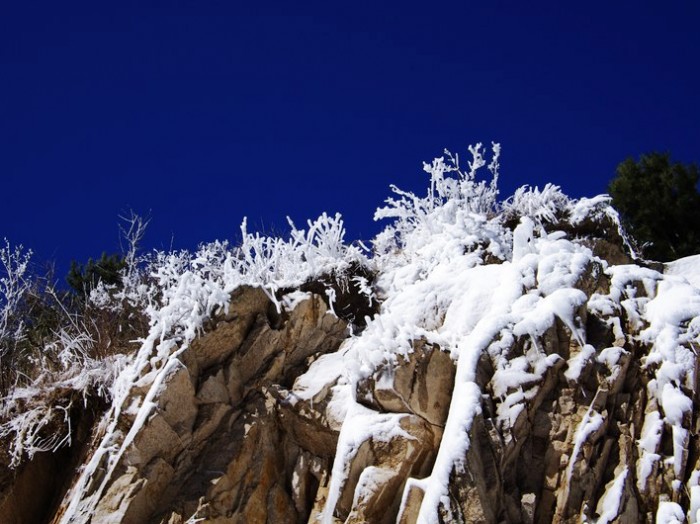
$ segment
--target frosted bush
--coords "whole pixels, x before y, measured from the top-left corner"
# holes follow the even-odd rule
[[[324,213],[318,219],[307,221],[307,229],[299,229],[288,219],[291,230],[287,239],[248,232],[246,219],[241,224],[241,244],[232,248],[228,242],[216,241],[200,245],[194,253],[185,250],[173,252],[156,251],[146,255],[137,256],[135,252],[136,242],[131,241],[127,267],[122,270],[122,287],[99,285],[92,293],[90,299],[95,306],[117,311],[130,307],[144,311],[149,319],[152,333],[155,329],[162,340],[171,337],[175,340],[191,340],[206,318],[227,309],[231,291],[242,285],[261,287],[276,304],[275,294],[278,289],[297,287],[309,280],[325,275],[341,278],[355,264],[366,266],[369,262],[359,247],[344,244],[345,229],[340,214],[330,216]],[[140,227],[133,227],[129,231],[140,231]]]
[[[101,336],[100,329],[91,329],[87,318],[64,310],[64,322],[44,349],[58,364],[61,369],[48,369],[42,362],[37,363],[38,374],[27,387],[13,389],[0,410],[0,439],[7,441],[12,463],[15,468],[25,456],[30,458],[36,452],[56,449],[70,443],[70,427],[66,427],[69,405],[61,406],[57,399],[72,397],[72,392],[113,397],[122,386],[114,381],[122,369],[155,359],[166,361],[197,336],[206,320],[227,309],[232,291],[242,285],[261,287],[277,304],[277,290],[298,287],[310,280],[321,277],[352,281],[361,293],[371,294],[367,280],[350,274],[351,268],[370,264],[360,247],[344,244],[345,229],[340,214],[330,216],[324,213],[316,220],[308,221],[306,230],[298,228],[289,220],[291,231],[287,239],[248,232],[245,219],[241,227],[242,239],[240,246],[231,247],[228,242],[216,241],[200,245],[194,253],[187,250],[139,254],[137,248],[147,223],[132,213],[123,229],[128,248],[125,257],[127,264],[121,271],[121,286],[98,284],[89,297],[89,307],[109,313],[114,322],[129,322],[133,316],[145,316],[148,322],[148,333],[141,333],[141,349],[128,355],[116,355],[94,359],[95,335]],[[23,278],[30,257],[20,249],[12,250],[8,244],[0,253],[7,274],[0,282],[2,297],[0,325],[4,334],[14,307],[26,289]]]
[[[344,241],[345,230],[340,214],[331,217],[324,213],[316,220],[307,222],[308,229],[299,229],[288,219],[291,229],[289,240],[247,233],[245,220],[241,227],[243,240],[238,251],[241,255],[238,267],[241,278],[245,284],[268,286],[272,288],[297,286],[310,279],[324,274],[331,275],[341,275],[354,263],[366,264],[367,260],[359,247],[346,245]]]
[[[126,364],[126,357],[119,355],[97,360],[85,356],[76,367],[76,353],[69,351],[62,354],[62,358],[69,358],[64,364],[72,372],[57,375],[46,370],[36,379],[32,385],[13,389],[12,394],[4,398],[0,410],[0,440],[7,443],[7,451],[9,455],[11,468],[17,467],[24,458],[31,459],[37,452],[56,451],[64,446],[71,446],[72,434],[70,423],[70,411],[74,402],[81,399],[85,404],[90,392],[108,400],[111,395],[109,388]],[[66,392],[77,392],[79,395],[67,395]],[[71,344],[66,344],[67,350]]]
[[[18,466],[25,455],[30,460],[37,452],[56,451],[66,444],[70,444],[71,433],[69,412],[70,406],[53,406],[46,404],[41,404],[31,409],[25,410],[9,419],[5,424],[0,425],[0,439],[12,438],[12,444],[8,450],[11,458],[10,467],[14,468]],[[67,431],[45,431],[57,413],[68,426]]]
[[[447,249],[449,253],[459,254],[472,247],[481,245],[499,256],[507,249],[501,241],[502,233],[497,226],[489,223],[497,210],[500,144],[492,143],[492,156],[488,167],[484,155],[484,147],[480,143],[468,148],[471,155],[467,170],[461,169],[459,157],[446,150],[444,156],[424,164],[424,169],[430,176],[430,184],[426,197],[421,197],[392,185],[391,190],[397,196],[386,199],[386,206],[377,210],[373,219],[392,219],[393,223],[385,228],[375,239],[373,243],[376,252],[379,256],[397,251],[401,251],[408,256],[419,251],[429,244],[435,245],[435,235],[444,235],[440,249]],[[490,181],[477,180],[478,171],[486,166],[491,175]]]
[[[540,223],[556,224],[562,216],[566,214],[571,201],[567,196],[563,194],[559,186],[547,183],[542,190],[525,185],[517,189],[513,195],[503,203],[502,208],[505,219],[513,218],[529,217]]]
[[[386,200],[387,206],[377,210],[373,219],[378,220],[386,218],[395,219],[395,229],[401,233],[408,233],[418,226],[431,226],[430,222],[445,218],[433,212],[451,202],[458,202],[460,208],[475,213],[487,213],[494,210],[498,194],[497,188],[500,148],[500,144],[493,144],[493,158],[488,167],[492,175],[490,183],[475,180],[478,170],[486,164],[483,155],[483,147],[480,143],[475,146],[469,146],[469,150],[472,155],[472,160],[468,162],[469,171],[465,172],[460,167],[458,155],[453,155],[446,149],[447,163],[444,157],[435,158],[430,164],[424,162],[424,169],[430,176],[430,187],[426,197],[419,197],[411,192],[404,191],[393,185],[389,187],[399,198],[390,197]],[[445,210],[449,216],[454,210]]]
[[[6,356],[13,349],[13,345],[24,337],[25,326],[21,318],[17,316],[19,306],[30,288],[31,284],[27,276],[28,267],[32,254],[31,250],[25,251],[22,245],[13,248],[7,239],[4,239],[4,246],[0,248],[0,359]]]

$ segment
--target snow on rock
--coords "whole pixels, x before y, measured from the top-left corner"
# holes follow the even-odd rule
[[[503,203],[498,203],[498,145],[489,165],[481,145],[471,148],[471,160],[464,169],[450,153],[424,166],[432,179],[425,197],[392,187],[394,195],[375,217],[392,219],[374,241],[371,260],[359,247],[345,245],[341,218],[323,215],[286,240],[249,233],[244,222],[241,247],[212,243],[193,253],[157,253],[145,264],[146,279],[129,276],[122,290],[100,289],[94,296],[104,308],[142,307],[151,322],[138,350],[114,368],[109,403],[80,450],[85,458],[67,484],[55,522],[125,521],[130,522],[242,521],[253,522],[421,522],[599,522],[696,522],[700,504],[697,389],[700,340],[700,294],[696,256],[665,265],[664,273],[637,264],[607,196],[572,201],[555,186],[522,189]],[[28,411],[35,422],[17,417],[0,425],[0,436],[13,439],[17,464],[41,452],[39,412]],[[5,521],[12,504],[0,497],[0,520]],[[480,182],[475,174],[486,166],[494,180]],[[18,389],[13,406],[23,405]]]
[[[700,486],[694,485],[689,488],[690,494],[690,508],[688,513],[689,521],[688,519],[689,524],[696,524],[700,518]]]
[[[659,505],[656,514],[656,524],[685,524],[685,514],[681,506],[675,502],[665,501],[659,502]]]
[[[638,488],[641,492],[645,491],[648,478],[652,473],[654,467],[661,457],[658,453],[664,426],[659,411],[650,411],[645,418],[641,433],[641,437],[638,442],[638,446],[641,453],[641,457],[637,464],[637,468]]]
[[[683,277],[692,285],[696,288],[700,288],[700,254],[687,257],[668,263],[666,263],[664,269],[664,274]]]
[[[533,247],[535,238],[534,234],[535,224],[532,219],[526,216],[521,218],[520,223],[513,232],[513,253],[512,257],[514,261],[520,260],[525,255],[534,251]]]
[[[623,495],[623,490],[628,474],[628,469],[625,467],[606,487],[604,495],[600,499],[596,511],[600,515],[595,524],[608,524],[613,521],[618,517],[620,509],[620,505]]]

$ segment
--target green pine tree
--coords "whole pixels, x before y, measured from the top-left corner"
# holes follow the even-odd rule
[[[617,177],[611,181],[608,189],[614,205],[620,213],[629,233],[642,245],[642,255],[646,258],[665,262],[686,256],[700,253],[700,195],[698,191],[699,172],[696,164],[686,165],[671,162],[670,155],[655,152],[640,157],[638,163],[630,158],[621,163],[617,169]]]
[[[121,286],[121,278],[120,271],[127,265],[123,256],[116,254],[108,255],[104,252],[99,260],[89,259],[86,264],[80,264],[75,261],[71,261],[71,267],[67,276],[66,280],[70,287],[78,294],[84,294],[95,288],[100,281],[107,285]]]

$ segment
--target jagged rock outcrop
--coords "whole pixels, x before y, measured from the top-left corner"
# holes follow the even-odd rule
[[[4,522],[179,524],[187,522],[242,523],[561,523],[699,522],[700,510],[700,400],[698,396],[700,333],[700,258],[686,259],[667,265],[634,263],[614,213],[603,198],[565,202],[566,207],[546,206],[565,197],[554,190],[517,194],[504,219],[466,206],[462,186],[458,197],[392,202],[396,206],[422,206],[403,228],[390,229],[372,266],[345,265],[354,275],[343,280],[335,273],[294,285],[239,285],[222,295],[230,304],[208,316],[201,313],[209,295],[198,301],[173,301],[113,384],[111,405],[91,405],[82,418],[66,407],[73,443],[55,455],[39,454],[0,480],[0,519]],[[172,312],[206,320],[185,324],[187,336],[166,338],[162,325],[174,317]],[[433,163],[435,191],[457,192],[457,184],[445,184],[443,164]],[[20,502],[34,484],[39,501]]]
[[[83,517],[71,521],[116,522],[178,522],[186,520],[193,514],[215,521],[253,522],[267,519],[277,522],[296,522],[306,517],[297,510],[309,512],[304,504],[296,504],[290,492],[295,463],[301,459],[303,451],[287,433],[277,414],[277,402],[269,388],[292,383],[308,358],[336,350],[347,334],[347,323],[331,313],[320,296],[310,294],[299,302],[278,328],[271,326],[270,314],[274,314],[274,306],[262,289],[242,288],[233,293],[229,314],[218,320],[210,331],[180,353],[176,364],[166,373],[154,395],[152,374],[157,374],[159,369],[146,369],[126,397],[117,421],[122,434],[107,433],[97,449],[122,445],[119,454],[106,453],[91,477],[74,487],[72,503]],[[147,414],[142,413],[144,403],[151,403]],[[137,430],[127,433],[145,416]],[[53,522],[61,522],[63,517],[59,512]]]
[[[468,269],[475,276],[438,307],[433,330],[379,357],[364,353],[387,328],[396,304],[389,301],[364,334],[349,338],[348,323],[334,314],[319,294],[293,292],[280,314],[262,289],[240,287],[232,296],[229,312],[213,320],[205,333],[171,359],[143,367],[118,408],[108,411],[102,424],[93,426],[90,447],[84,451],[83,476],[76,475],[49,522],[353,522],[653,522],[666,503],[693,508],[700,488],[700,444],[697,438],[697,318],[691,315],[700,300],[698,290],[682,279],[635,266],[613,266],[566,240],[566,257],[560,248],[541,255],[550,238],[543,237],[539,247],[519,261]],[[469,302],[474,282],[500,277],[491,293],[473,297],[492,317],[486,333],[481,333],[465,378],[464,354],[479,323],[462,330],[463,340],[437,340],[440,329],[450,332],[457,300]],[[40,471],[51,472],[46,455],[39,455],[18,477],[2,503],[6,523],[33,520],[12,493],[26,493],[26,482],[42,483]],[[523,282],[532,277],[504,308],[498,289],[505,282]],[[685,310],[668,293],[687,299]],[[657,352],[673,350],[674,360]],[[522,301],[520,314],[509,307]],[[495,321],[494,307],[505,316]],[[546,290],[554,277],[558,287]]]

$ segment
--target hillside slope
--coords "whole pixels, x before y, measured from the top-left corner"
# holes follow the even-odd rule
[[[4,459],[13,472],[0,479],[0,521],[7,523],[362,522],[606,523],[617,522],[698,522],[700,506],[700,456],[697,352],[700,347],[700,271],[693,257],[663,266],[636,260],[606,196],[571,201],[555,187],[523,188],[506,201],[498,202],[498,146],[489,165],[493,181],[477,182],[476,172],[487,164],[478,145],[465,172],[451,156],[426,165],[431,184],[425,198],[393,188],[395,195],[376,216],[392,221],[374,241],[372,258],[359,247],[344,244],[341,218],[323,216],[284,240],[245,234],[239,248],[212,243],[194,254],[158,254],[140,270],[153,277],[148,289],[135,273],[126,274],[123,290],[98,289],[91,299],[110,309],[140,303],[151,319],[137,350],[68,375],[60,384],[19,388],[5,401],[1,431],[9,452]],[[37,425],[37,416],[54,422]]]

